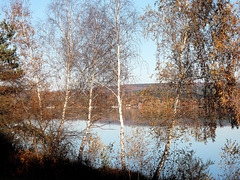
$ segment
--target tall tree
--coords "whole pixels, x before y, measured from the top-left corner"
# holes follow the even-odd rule
[[[112,48],[110,44],[103,38],[108,36],[105,32],[109,34],[108,41],[111,42],[112,40],[111,34],[105,29],[109,28],[103,18],[99,17],[98,14],[104,13],[104,7],[99,6],[98,1],[93,1],[87,5],[85,13],[86,15],[84,18],[83,23],[85,26],[83,33],[84,35],[82,48],[81,58],[76,64],[80,72],[80,76],[84,76],[83,81],[85,88],[88,101],[87,127],[83,136],[80,148],[78,157],[80,161],[82,160],[84,148],[86,143],[90,128],[94,122],[99,119],[99,113],[106,107],[101,100],[101,92],[100,87],[109,85],[112,81],[112,77],[114,74],[110,71],[109,71],[111,63],[111,52]]]
[[[134,58],[136,55],[134,43],[135,39],[136,41],[136,36],[135,36],[138,31],[138,19],[137,14],[131,1],[127,0],[106,0],[102,2],[105,7],[106,16],[100,15],[104,20],[109,28],[105,29],[109,32],[104,34],[111,34],[113,41],[109,42],[107,37],[103,34],[104,39],[112,46],[112,51],[114,56],[111,60],[111,66],[109,70],[110,71],[114,72],[114,83],[116,90],[112,89],[109,87],[106,87],[113,93],[117,100],[119,116],[120,126],[121,124],[120,135],[121,159],[122,170],[126,170],[125,150],[124,129],[124,122],[122,102],[122,95],[121,86],[124,80],[126,79],[131,58]]]
[[[156,69],[158,70],[157,76],[161,82],[166,82],[175,87],[176,96],[173,108],[174,114],[173,119],[170,123],[173,128],[179,108],[181,94],[186,93],[200,82],[205,84],[203,89],[204,95],[204,99],[210,95],[210,99],[212,103],[221,105],[231,102],[233,97],[233,87],[236,81],[234,74],[237,70],[238,64],[237,60],[239,56],[236,44],[239,44],[239,36],[237,35],[239,30],[239,17],[236,13],[236,9],[234,9],[232,4],[228,1],[223,0],[213,1],[203,1],[187,0],[183,1],[171,0],[159,0],[155,2],[155,8],[147,7],[146,12],[142,18],[145,23],[146,34],[152,37],[157,42],[158,52],[158,61]],[[158,179],[170,148],[172,133],[170,128],[169,133],[169,137],[161,160],[155,174],[154,178]],[[225,106],[224,109],[234,109]],[[211,87],[213,91],[209,90]]]
[[[162,59],[159,58],[158,65],[156,69],[159,71],[158,76],[159,80],[165,82],[172,84],[175,88],[176,94],[173,112],[173,116],[170,121],[169,124],[168,136],[164,151],[161,157],[161,159],[154,175],[154,179],[159,179],[160,174],[168,155],[173,137],[173,130],[178,109],[181,94],[185,85],[190,84],[193,80],[192,73],[193,61],[195,60],[188,56],[187,50],[188,52],[189,27],[187,14],[189,9],[187,0],[185,1],[167,1],[163,0],[155,2],[156,10],[152,9],[149,6],[145,14],[142,18],[147,23],[146,27],[147,33],[151,33],[154,40],[157,40],[157,45],[159,54],[166,53],[165,57],[168,61],[167,65],[162,65]]]
[[[83,5],[77,0],[54,0],[49,7],[48,15],[48,19],[46,23],[42,25],[42,37],[44,48],[44,53],[48,59],[52,71],[51,82],[56,78],[53,84],[53,88],[58,90],[62,93],[61,106],[60,104],[61,111],[60,120],[58,126],[56,130],[56,137],[55,148],[56,150],[62,139],[64,135],[63,130],[63,126],[67,119],[67,112],[71,97],[71,89],[73,89],[75,85],[79,81],[74,78],[76,73],[76,68],[74,65],[80,58],[81,45],[82,33],[83,29],[81,21],[81,17],[83,13]],[[82,77],[78,77],[79,80]]]

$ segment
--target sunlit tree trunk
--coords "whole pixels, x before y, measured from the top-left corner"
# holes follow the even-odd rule
[[[64,106],[63,104],[62,115],[61,119],[58,129],[58,134],[57,139],[58,141],[62,133],[62,127],[65,121],[66,117],[66,113],[69,97],[69,91],[70,75],[70,70],[69,65],[68,63],[67,74],[66,87],[65,91]]]
[[[102,8],[98,14],[101,19],[106,27],[102,29],[103,31],[99,33],[104,40],[104,42],[108,42],[108,47],[106,53],[107,58],[108,62],[106,68],[107,73],[105,74],[108,76],[113,76],[108,80],[112,81],[108,84],[105,84],[105,82],[96,82],[107,89],[113,94],[116,99],[118,110],[120,126],[120,154],[121,158],[120,161],[123,172],[126,170],[126,164],[124,129],[124,121],[123,112],[122,97],[121,86],[124,80],[127,76],[128,68],[130,64],[129,61],[134,59],[136,54],[135,50],[136,46],[132,46],[135,34],[138,28],[139,23],[136,15],[137,14],[135,10],[131,1],[127,0],[104,0],[100,6]]]
[[[124,139],[125,141],[124,134],[124,122],[123,117],[122,106],[121,89],[121,68],[120,51],[120,46],[118,43],[118,52],[117,56],[118,60],[118,71],[117,88],[117,97],[119,112],[119,118],[121,127],[120,132],[120,138],[121,154],[121,159],[122,169],[125,170],[126,170],[125,153],[125,144]]]
[[[95,79],[95,73],[94,68],[93,66],[93,71],[91,80],[90,91],[89,95],[88,112],[88,116],[87,125],[84,136],[83,136],[81,144],[79,151],[78,160],[81,161],[82,161],[83,157],[83,153],[84,149],[85,146],[87,141],[87,137],[89,133],[92,122],[92,110],[93,106],[92,108],[93,92],[93,87]]]
[[[154,180],[158,180],[160,176],[162,169],[164,166],[165,162],[167,159],[171,145],[173,139],[173,135],[174,121],[172,121],[172,123],[171,127],[169,127],[167,134],[168,134],[167,139],[167,141],[160,161],[153,177]]]
[[[81,162],[84,155],[84,147],[86,144],[87,137],[90,130],[92,124],[97,121],[99,117],[98,115],[99,111],[93,112],[93,106],[96,106],[97,109],[101,111],[102,107],[103,108],[101,103],[97,97],[99,96],[96,84],[106,88],[109,90],[117,97],[116,93],[110,88],[112,84],[117,82],[113,77],[117,76],[116,61],[116,51],[112,51],[115,50],[116,44],[111,42],[116,41],[116,33],[111,31],[112,27],[110,26],[108,17],[105,14],[108,10],[105,5],[99,4],[99,0],[96,0],[87,5],[86,12],[85,10],[87,16],[84,19],[82,23],[86,25],[84,33],[84,44],[82,49],[83,59],[79,66],[79,69],[85,78],[85,83],[87,87],[88,95],[88,111],[87,126],[84,133],[79,151],[79,156],[78,158]],[[93,90],[96,86],[96,91]]]
[[[183,41],[180,48],[179,61],[179,74],[177,86],[175,102],[173,111],[174,111],[173,117],[168,128],[169,128],[167,132],[167,141],[160,161],[154,175],[153,179],[155,180],[159,179],[161,173],[164,166],[166,160],[168,156],[172,141],[174,137],[173,136],[173,131],[175,124],[175,119],[177,115],[177,112],[180,101],[181,90],[182,88],[181,86],[182,82],[182,78],[184,78],[186,71],[184,72],[182,72],[182,68],[181,66],[183,58],[183,52],[186,44],[187,38],[187,37],[186,33],[182,33],[186,35],[184,35]]]
[[[124,171],[126,170],[125,153],[125,144],[124,139],[125,141],[124,134],[124,123],[122,111],[122,107],[121,88],[121,60],[120,55],[121,57],[120,40],[120,33],[119,14],[120,0],[116,1],[114,0],[115,6],[115,22],[116,30],[117,54],[116,53],[117,57],[117,98],[119,113],[119,119],[121,127],[120,130],[120,137],[121,155],[121,160],[122,170]]]
[[[58,90],[62,93],[62,97],[58,97],[60,102],[60,118],[58,126],[53,128],[55,132],[51,134],[50,140],[50,144],[54,144],[51,150],[54,153],[61,148],[60,144],[65,139],[66,133],[64,130],[64,125],[66,122],[69,114],[67,114],[72,94],[71,88],[78,82],[78,78],[73,78],[74,65],[78,59],[81,59],[80,56],[81,38],[83,30],[81,26],[81,19],[83,7],[85,1],[81,3],[77,0],[54,0],[49,6],[49,13],[47,22],[42,25],[42,30],[43,34],[42,37],[43,45],[45,46],[46,56],[52,69],[53,74],[50,80],[54,81],[53,77],[56,78],[54,84],[55,88],[59,88]],[[46,25],[45,29],[44,25]]]

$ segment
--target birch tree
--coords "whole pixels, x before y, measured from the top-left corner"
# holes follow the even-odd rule
[[[79,58],[81,48],[82,28],[80,28],[81,22],[81,18],[83,11],[83,5],[76,0],[55,0],[50,4],[48,12],[48,19],[47,23],[42,25],[43,27],[42,32],[42,36],[44,47],[45,55],[50,63],[50,67],[52,71],[50,80],[52,81],[55,78],[54,88],[60,90],[62,93],[62,99],[60,120],[58,126],[56,130],[56,135],[55,148],[56,150],[63,137],[63,126],[67,119],[67,111],[70,99],[71,99],[71,90],[74,86],[76,82],[74,78],[75,70],[74,64]]]
[[[173,84],[176,90],[176,94],[173,111],[173,116],[169,123],[168,136],[166,144],[160,161],[154,175],[153,179],[159,179],[160,174],[168,155],[173,137],[173,131],[178,109],[180,98],[183,88],[183,83],[188,83],[192,80],[191,73],[192,68],[193,64],[192,59],[188,58],[186,55],[188,36],[189,38],[189,29],[187,13],[188,9],[188,1],[167,1],[163,0],[155,2],[156,9],[151,9],[149,6],[145,14],[142,18],[146,23],[146,28],[147,34],[150,34],[157,43],[159,54],[166,53],[165,58],[169,60],[166,65],[162,65],[162,61],[159,57],[157,69],[159,70],[158,79],[162,82],[163,81]],[[164,70],[160,69],[164,66]]]
[[[136,33],[138,30],[138,20],[136,12],[131,1],[127,0],[106,0],[98,2],[100,3],[98,4],[105,8],[100,15],[98,16],[104,20],[108,28],[104,29],[104,30],[101,34],[105,41],[110,45],[112,49],[113,57],[109,57],[110,61],[110,68],[106,70],[114,73],[113,79],[114,83],[111,84],[111,86],[103,86],[106,88],[116,97],[117,103],[118,105],[119,119],[121,127],[120,134],[121,159],[122,170],[126,170],[125,150],[124,133],[124,122],[122,102],[122,95],[121,86],[124,80],[126,79],[129,66],[130,59],[135,57],[136,53],[134,50],[137,48],[134,45],[136,38]],[[112,37],[113,41],[110,42],[108,39],[109,35]],[[111,88],[113,84],[117,88],[115,89]],[[108,31],[106,34],[104,31]]]
[[[109,33],[104,30],[108,28],[105,21],[97,15],[102,13],[103,7],[98,7],[98,3],[94,1],[87,5],[85,13],[86,15],[83,20],[83,24],[85,24],[84,37],[84,42],[82,48],[82,53],[81,60],[76,63],[80,74],[84,77],[82,82],[85,84],[86,95],[88,100],[88,105],[87,126],[83,136],[80,148],[78,157],[79,161],[82,161],[84,149],[90,129],[93,123],[99,119],[99,113],[105,106],[101,101],[98,96],[101,96],[101,92],[97,90],[100,86],[107,86],[112,80],[112,73],[108,70],[110,65],[109,61],[112,53],[111,52],[112,46],[103,38],[109,36],[104,33]],[[109,43],[112,41],[111,35],[107,39]]]
[[[230,44],[236,44],[238,42],[238,37],[233,35],[239,27],[236,22],[238,18],[234,15],[235,11],[232,7],[231,3],[226,1],[189,1],[161,0],[155,2],[155,8],[147,7],[146,12],[142,18],[145,23],[146,35],[151,37],[157,42],[158,48],[158,60],[156,69],[158,70],[157,76],[160,82],[164,82],[174,86],[176,94],[175,101],[173,108],[173,117],[170,123],[169,136],[161,159],[154,176],[154,179],[158,179],[167,156],[171,144],[174,124],[180,109],[181,94],[187,94],[189,89],[193,89],[197,84],[197,82],[204,82],[208,87],[215,88],[212,85],[213,79],[222,79],[219,77],[225,77],[225,73],[216,71],[216,63],[220,70],[224,68],[224,72],[228,71],[226,67],[234,67],[229,64],[233,63],[237,65],[235,59],[237,51],[226,48],[225,43],[230,42],[229,47],[234,47]],[[232,54],[227,58],[225,55],[224,58],[220,58],[222,54],[222,50],[227,54]],[[215,95],[212,93],[212,101],[216,100]],[[222,28],[228,26],[231,32],[224,28]],[[231,27],[227,25],[232,20]],[[234,79],[232,75],[227,80]],[[223,60],[226,58],[230,63]],[[230,12],[233,13],[230,19]],[[231,85],[226,87],[227,89],[231,87]],[[217,56],[213,55],[217,52]],[[213,57],[217,57],[214,61]],[[221,88],[216,88],[221,91]],[[206,90],[204,97],[205,99]]]

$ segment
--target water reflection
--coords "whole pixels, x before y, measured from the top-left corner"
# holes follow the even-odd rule
[[[221,147],[226,143],[226,139],[230,139],[240,144],[239,129],[230,127],[232,126],[225,121],[225,126],[220,125],[217,121],[196,120],[186,121],[178,121],[173,131],[174,132],[172,145],[170,149],[170,155],[167,160],[167,163],[176,161],[176,153],[181,151],[183,149],[189,149],[189,152],[193,150],[195,154],[193,158],[198,157],[202,159],[202,163],[206,164],[208,160],[214,161],[213,165],[209,166],[209,172],[214,177],[218,177],[219,171],[218,164],[220,161],[220,155]],[[128,168],[132,170],[136,170],[152,176],[159,161],[167,139],[167,134],[168,126],[132,125],[138,121],[129,121],[132,118],[137,120],[136,112],[131,112],[125,117],[129,117],[127,125],[125,128],[126,146],[127,144],[126,150],[128,161]],[[111,144],[113,149],[107,156],[108,164],[116,168],[120,168],[119,159],[119,133],[120,128],[117,123],[110,123],[110,115],[109,118],[108,125],[101,122],[95,124],[95,127],[92,128],[91,133],[93,136],[97,135],[100,139],[103,147],[105,148]],[[77,132],[81,132],[85,126],[85,121],[76,120],[74,121],[70,121],[68,127]],[[80,145],[81,138],[72,140],[77,152]],[[98,164],[94,164],[98,167],[102,165],[102,162],[107,160],[102,158],[102,154],[107,152],[99,152],[98,157],[101,157]],[[164,174],[167,171],[166,164]]]

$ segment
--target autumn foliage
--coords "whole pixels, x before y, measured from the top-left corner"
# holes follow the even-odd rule
[[[214,116],[221,119],[225,117],[229,118],[234,124],[239,125],[239,115],[234,99],[238,98],[237,75],[239,67],[239,33],[240,21],[238,11],[237,4],[224,1],[189,1],[162,0],[155,2],[155,8],[147,7],[145,15],[141,17],[145,23],[146,35],[151,37],[157,41],[158,49],[158,61],[156,69],[158,72],[157,77],[161,82],[169,84],[169,88],[175,87],[172,92],[181,97],[182,106],[185,106],[188,100],[188,105],[194,104],[198,104],[197,110],[203,108],[205,116]]]

